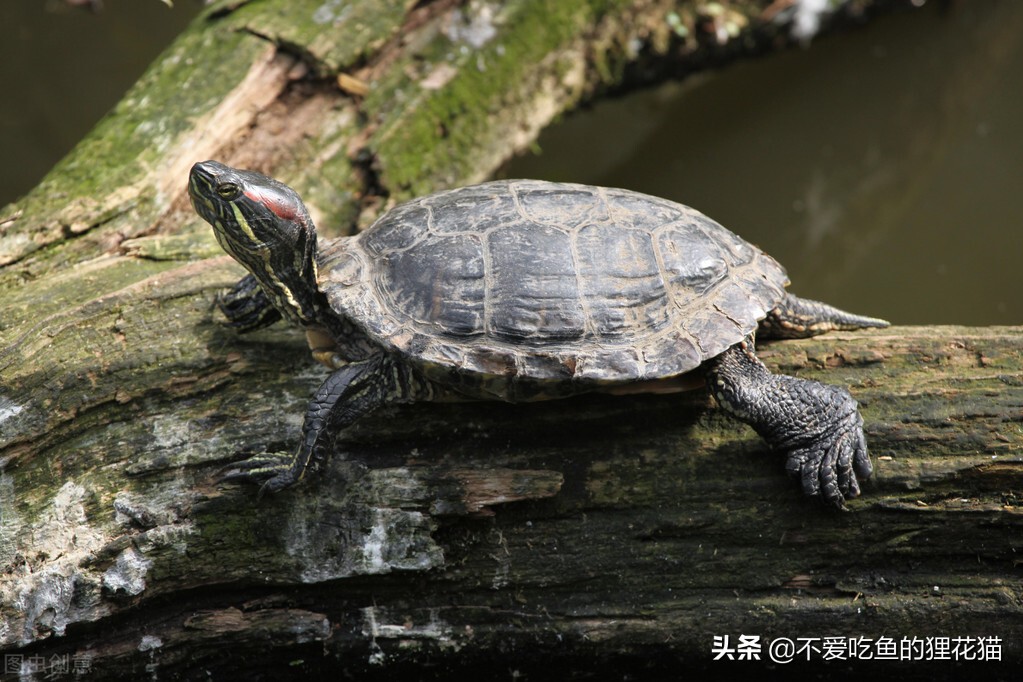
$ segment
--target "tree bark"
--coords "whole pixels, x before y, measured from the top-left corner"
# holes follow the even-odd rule
[[[788,40],[774,3],[568,2],[249,2],[218,2],[160,60],[108,118],[31,195],[0,213],[0,650],[44,672],[67,660],[109,679],[151,674],[184,679],[232,672],[271,679],[315,675],[444,677],[453,670],[532,674],[677,671],[680,663],[715,671],[712,637],[999,636],[1004,659],[1019,660],[1022,637],[1018,495],[1023,447],[1023,328],[901,328],[765,346],[761,354],[772,369],[848,386],[862,406],[876,473],[846,514],[805,501],[762,442],[696,392],[682,396],[588,397],[539,405],[417,405],[378,412],[342,435],[323,473],[295,489],[259,499],[254,489],[220,482],[222,470],[247,454],[296,444],[307,399],[322,379],[299,334],[281,326],[242,337],[221,325],[212,298],[242,275],[189,207],[183,188],[191,162],[211,157],[273,173],[303,192],[324,234],[349,232],[407,196],[483,178],[557,114],[602,91],[629,87]]]

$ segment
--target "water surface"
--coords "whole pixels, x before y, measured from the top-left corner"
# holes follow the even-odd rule
[[[531,177],[625,187],[669,198],[696,207],[775,256],[788,268],[795,292],[900,323],[1015,324],[1023,323],[1023,129],[1023,2],[975,0],[950,4],[948,12],[931,2],[921,10],[895,13],[853,31],[819,38],[809,50],[793,50],[738,64],[687,81],[601,103],[546,130],[538,141],[542,154],[518,158],[502,171],[503,177]]]
[[[177,0],[172,10],[159,0],[103,0],[103,11],[94,13],[69,7],[58,0],[0,0],[0,26],[4,32],[0,45],[0,83],[3,87],[3,104],[0,108],[0,148],[4,161],[0,166],[0,208],[30,190],[115,104],[146,68],[202,8],[200,0]]]

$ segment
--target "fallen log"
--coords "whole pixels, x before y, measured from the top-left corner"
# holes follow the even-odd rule
[[[30,368],[44,354],[59,360],[53,370],[16,374],[4,395],[4,547],[12,561],[2,583],[6,642],[43,655],[87,656],[98,670],[127,674],[146,661],[170,671],[256,669],[298,657],[307,673],[341,662],[353,674],[400,670],[419,661],[449,670],[496,660],[513,667],[526,652],[568,666],[588,659],[633,664],[650,654],[660,661],[709,661],[712,635],[756,634],[763,637],[998,636],[1006,658],[1019,655],[1018,506],[1023,446],[1023,328],[904,327],[766,345],[760,353],[771,369],[848,386],[861,403],[876,473],[844,514],[802,498],[779,461],[751,431],[717,410],[703,392],[661,396],[594,396],[541,404],[427,404],[388,409],[364,420],[338,440],[337,453],[321,475],[292,490],[259,499],[253,488],[220,483],[219,475],[244,453],[295,443],[305,402],[323,377],[297,332],[281,327],[241,337],[220,326],[211,305],[213,294],[241,274],[223,257],[174,268],[46,318],[7,350],[7,368]],[[106,259],[76,274],[105,292],[140,260]],[[47,297],[46,287],[26,292],[25,311]],[[161,320],[172,320],[179,331],[171,345]]]

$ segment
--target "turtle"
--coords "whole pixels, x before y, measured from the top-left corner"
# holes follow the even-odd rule
[[[803,492],[839,509],[860,493],[860,481],[873,473],[857,403],[845,388],[770,372],[755,354],[755,339],[808,337],[828,331],[887,327],[888,321],[851,313],[789,293],[787,272],[775,259],[692,207],[629,190],[537,180],[499,180],[437,192],[395,206],[358,235],[319,241],[308,210],[297,192],[271,177],[210,160],[193,165],[187,186],[194,210],[211,225],[219,244],[250,273],[217,299],[229,325],[244,333],[284,320],[305,330],[312,357],[331,370],[309,403],[296,451],[259,453],[239,462],[224,477],[261,484],[261,491],[280,491],[323,464],[337,434],[371,411],[385,405],[444,400],[493,400],[516,402],[561,398],[589,392],[627,393],[680,391],[705,386],[724,410],[749,425],[785,458],[787,471],[800,479]]]

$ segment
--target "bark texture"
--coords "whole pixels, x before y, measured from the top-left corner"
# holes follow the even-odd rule
[[[246,673],[253,679],[317,675],[442,677],[455,670],[507,674],[679,670],[678,665],[708,666],[713,634],[778,636],[987,635],[1003,637],[1003,658],[1019,660],[1022,631],[1019,498],[1023,447],[1023,328],[903,328],[772,345],[760,353],[771,369],[848,386],[862,406],[877,474],[845,514],[803,500],[778,461],[749,430],[713,408],[705,395],[584,398],[539,405],[419,405],[382,411],[343,435],[329,467],[308,485],[258,500],[253,489],[219,483],[221,470],[252,451],[288,449],[298,440],[305,403],[323,377],[299,334],[280,326],[241,338],[221,325],[212,298],[242,275],[188,206],[184,190],[190,163],[210,157],[275,174],[302,191],[323,233],[341,234],[365,224],[399,198],[483,178],[553,117],[596,93],[643,83],[789,40],[782,3],[594,2],[231,1],[216,3],[163,57],[104,122],[29,195],[0,214],[0,651],[40,662],[71,656],[105,678],[191,678]]]

